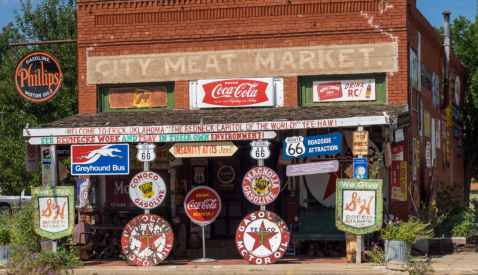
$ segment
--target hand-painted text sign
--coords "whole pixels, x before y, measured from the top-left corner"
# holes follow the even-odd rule
[[[239,140],[268,139],[273,139],[277,134],[273,131],[265,131],[263,132],[245,132],[223,133],[209,133],[187,134],[154,135],[120,135],[78,136],[56,137],[34,137],[29,140],[30,144],[77,144],[100,143],[136,142],[180,142],[203,141],[216,141]]]
[[[187,215],[194,223],[201,225],[206,225],[212,223],[216,219],[219,214],[221,210],[221,200],[217,192],[209,187],[204,186],[200,186],[191,190],[187,195],[184,201],[184,208]]]
[[[258,166],[253,168],[247,172],[243,179],[242,189],[245,196],[251,203],[258,205],[266,205],[271,203],[278,197],[280,190],[280,179],[275,171],[267,167],[262,166]]]
[[[329,81],[313,81],[313,102],[328,102],[351,101],[372,101],[376,100],[375,79],[364,79],[360,80],[351,80]]]
[[[43,237],[51,239],[58,239],[70,235],[73,231],[75,216],[75,201],[74,186],[63,186],[61,187],[36,187],[32,188],[32,202],[36,212],[33,217],[35,226],[34,227],[36,233]]]
[[[379,225],[382,225],[382,221],[383,209],[382,180],[358,179],[337,179],[336,188],[336,225],[339,230],[355,234],[365,234],[374,232],[379,230]]]
[[[231,142],[202,142],[200,143],[188,143],[174,144],[170,149],[170,153],[174,155],[177,158],[202,157],[211,157],[232,156],[236,152],[238,148]]]
[[[129,186],[129,194],[132,202],[137,206],[143,209],[152,209],[157,207],[163,202],[166,197],[166,191],[167,193],[166,185],[162,177],[158,174],[154,172],[150,171],[144,171],[135,175],[131,180]]]
[[[71,175],[110,175],[114,174],[118,175],[125,174],[129,174],[129,144],[111,144],[107,145],[102,144],[98,145],[72,145],[71,150],[72,154],[71,159]]]
[[[15,70],[14,82],[17,92],[26,100],[37,103],[48,101],[58,92],[61,86],[63,78],[63,72],[57,59],[50,54],[42,52],[33,52],[23,57],[18,64]]]
[[[250,214],[242,220],[236,232],[236,245],[239,252],[243,258],[253,264],[260,265],[265,265],[273,263],[280,259],[285,253],[289,244],[290,236],[287,226],[283,220],[274,213],[267,211],[257,211]]]
[[[275,101],[274,94],[273,78],[253,78],[249,79],[235,79],[213,80],[199,80],[197,93],[198,99],[198,108],[204,108],[233,107],[247,107],[274,106]]]
[[[307,163],[299,164],[295,164],[287,165],[286,171],[286,175],[289,177],[293,176],[308,175],[326,173],[337,172],[339,167],[339,163],[336,159],[331,161],[323,161]]]
[[[336,154],[341,152],[342,146],[342,134],[337,133],[337,134],[322,135],[318,136],[303,137],[299,136],[286,138],[283,144],[283,157],[284,159],[301,157],[305,157],[323,155]]]

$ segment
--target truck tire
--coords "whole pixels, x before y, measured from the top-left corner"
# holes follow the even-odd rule
[[[6,206],[1,206],[0,209],[0,216],[7,216],[11,214],[11,210],[10,207]]]

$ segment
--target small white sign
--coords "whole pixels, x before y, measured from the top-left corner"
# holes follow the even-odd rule
[[[265,140],[256,140],[258,141],[253,141],[250,143],[251,147],[251,151],[250,154],[252,158],[252,159],[259,160],[269,159],[271,153],[269,147],[271,143],[269,141]]]
[[[343,223],[346,225],[357,228],[364,228],[375,224],[375,217],[376,193],[375,191],[361,190],[343,190]]]
[[[152,143],[141,143],[137,145],[138,152],[137,150],[137,160],[141,162],[150,162],[156,159],[155,149],[156,145]]]
[[[67,230],[69,226],[69,208],[68,197],[66,196],[64,197],[42,197],[38,198],[38,201],[40,217],[39,223],[40,229],[52,233],[56,233]]]

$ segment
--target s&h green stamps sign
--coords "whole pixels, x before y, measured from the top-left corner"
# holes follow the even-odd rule
[[[339,230],[355,234],[367,234],[379,230],[381,223],[382,225],[383,207],[382,180],[360,179],[337,179],[336,194],[336,225]]]
[[[70,186],[65,186],[61,187],[42,187],[32,188],[32,202],[36,213],[34,214],[35,232],[43,237],[51,239],[57,239],[71,234],[74,226],[74,187]]]

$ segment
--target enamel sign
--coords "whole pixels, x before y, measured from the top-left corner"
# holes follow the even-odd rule
[[[132,201],[139,207],[143,209],[151,209],[155,208],[161,204],[165,199],[167,190],[166,185],[162,177],[158,174],[154,172],[149,171],[145,171],[137,174],[131,179],[129,186],[129,194]]]
[[[267,159],[269,158],[271,153],[269,149],[269,147],[271,143],[269,141],[265,140],[255,140],[250,143],[251,147],[251,151],[250,154],[252,159],[259,160]]]
[[[290,238],[289,232],[287,226],[283,220],[273,212],[265,211],[257,211],[250,214],[242,220],[236,232],[236,245],[241,256],[252,264],[263,265],[274,263],[284,255],[288,247]]]
[[[211,223],[216,219],[219,214],[221,210],[221,200],[217,192],[209,187],[204,186],[200,186],[191,190],[187,195],[184,201],[184,205],[185,211],[188,217],[195,223],[199,225],[207,225]]]
[[[280,179],[275,171],[267,167],[262,166],[258,166],[248,171],[244,177],[242,185],[243,192],[246,198],[252,203],[258,205],[266,205],[271,203],[278,197],[280,190]]]
[[[331,102],[354,101],[372,101],[376,100],[375,79],[360,79],[356,80],[351,80],[329,81],[313,81],[313,102]]]
[[[136,157],[138,161],[143,162],[150,162],[156,159],[156,156],[155,151],[156,145],[153,143],[141,143],[136,146],[137,148],[137,153]]]
[[[342,144],[342,134],[339,133],[335,134],[324,135],[304,137],[298,136],[290,137],[286,138],[283,144],[283,159],[302,157],[317,156],[321,155],[336,154],[341,152]]]
[[[71,175],[116,175],[129,174],[129,144],[110,144],[108,145],[71,145]]]

